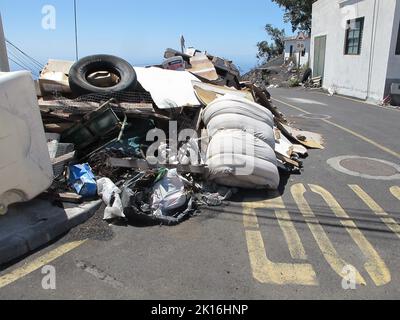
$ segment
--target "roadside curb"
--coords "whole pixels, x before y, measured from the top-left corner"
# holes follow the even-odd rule
[[[8,215],[0,218],[0,266],[25,255],[39,248],[53,240],[92,217],[102,204],[101,200],[84,203],[79,206],[64,209],[52,206],[49,202],[39,200],[35,200],[25,204],[20,204],[10,210]],[[5,235],[2,231],[9,228],[14,231],[7,231]],[[24,216],[22,220],[20,216]]]

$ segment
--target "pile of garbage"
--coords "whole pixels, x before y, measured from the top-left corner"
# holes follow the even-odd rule
[[[151,221],[168,225],[179,224],[204,206],[219,206],[241,188],[275,190],[280,186],[280,174],[300,173],[309,149],[323,149],[323,140],[319,134],[303,131],[292,127],[272,103],[268,92],[250,81],[242,81],[237,67],[230,61],[190,48],[184,53],[171,49],[166,50],[163,63],[145,68],[132,66],[121,58],[107,55],[90,56],[76,62],[49,60],[36,84],[24,71],[0,77],[0,82],[8,83],[0,92],[11,104],[0,107],[2,134],[18,131],[19,137],[25,137],[32,142],[0,163],[0,169],[15,160],[14,164],[24,158],[29,165],[27,171],[19,172],[21,184],[2,184],[0,188],[0,211],[5,214],[8,204],[29,200],[38,195],[53,201],[78,203],[100,197],[106,205],[104,220]],[[29,183],[37,186],[28,193]],[[32,124],[25,129],[23,122]],[[12,114],[8,119],[4,115]]]
[[[253,83],[260,87],[271,88],[276,88],[280,87],[285,88],[300,86],[301,85],[309,87],[321,87],[321,77],[311,78],[312,74],[312,70],[306,66],[298,67],[295,59],[288,59],[285,61],[283,54],[253,69],[244,75],[243,75],[242,79]]]

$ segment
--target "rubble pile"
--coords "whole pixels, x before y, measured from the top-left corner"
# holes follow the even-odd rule
[[[105,55],[90,56],[75,62],[51,60],[42,72],[36,87],[40,112],[54,174],[51,187],[40,197],[65,202],[77,203],[100,197],[106,205],[104,220],[142,220],[171,225],[180,223],[203,206],[219,206],[240,188],[273,190],[279,187],[281,174],[300,173],[303,167],[301,159],[306,157],[309,149],[324,147],[321,135],[292,128],[283,115],[271,104],[269,91],[250,81],[241,81],[239,70],[232,62],[195,49],[189,49],[184,53],[167,48],[162,64],[143,68],[135,67],[117,57]],[[6,206],[11,203],[29,199],[8,200],[0,194],[0,205]]]
[[[311,78],[311,69],[304,67],[298,68],[296,62],[292,59],[285,61],[283,55],[281,55],[262,65],[253,69],[244,75],[243,75],[242,79],[253,83],[260,87],[271,88],[275,88],[279,87],[286,88],[302,85],[309,87],[320,87],[321,78]]]

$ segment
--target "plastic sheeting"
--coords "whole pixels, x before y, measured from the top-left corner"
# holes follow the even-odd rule
[[[104,220],[108,220],[116,218],[125,218],[123,211],[123,207],[121,199],[121,190],[108,178],[101,178],[97,182],[98,195],[102,197],[103,202],[108,206],[105,208],[104,215]]]
[[[78,165],[69,165],[69,173],[68,184],[74,189],[76,193],[84,197],[94,197],[97,193],[97,184],[95,180],[95,177],[88,163],[84,164]]]
[[[167,174],[163,177],[161,181],[157,182],[154,186],[153,191],[151,208],[155,216],[168,216],[171,211],[181,208],[185,206],[188,199],[185,189],[185,185],[183,180],[178,174],[176,169],[172,170],[168,170]]]
[[[196,96],[193,88],[192,81],[199,81],[195,76],[188,72],[184,71],[176,71],[166,70],[155,67],[148,68],[134,67],[139,82],[145,90],[149,92],[158,108],[163,109],[168,109],[187,106],[200,106],[201,104]]]

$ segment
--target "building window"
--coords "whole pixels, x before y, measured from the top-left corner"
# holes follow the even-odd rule
[[[290,45],[290,57],[294,56],[293,55],[293,45]]]
[[[399,30],[397,36],[397,42],[396,51],[396,55],[400,55],[400,24],[399,26]]]
[[[304,57],[306,53],[306,49],[304,49],[303,51],[302,49],[301,56]]]
[[[347,23],[346,33],[345,50],[345,54],[348,55],[360,55],[361,51],[363,33],[364,21],[364,17],[353,20],[348,20]]]

